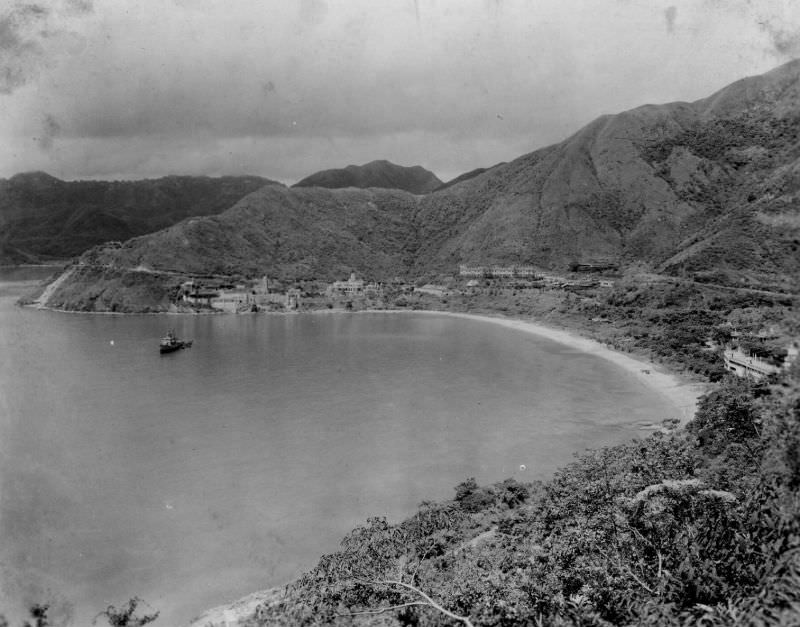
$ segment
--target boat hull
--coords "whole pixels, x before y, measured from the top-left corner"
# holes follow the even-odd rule
[[[160,354],[164,354],[174,352],[181,349],[191,347],[193,341],[178,341],[174,343],[166,345],[162,344],[160,347]]]

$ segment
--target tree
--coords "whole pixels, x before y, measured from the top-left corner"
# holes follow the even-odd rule
[[[46,604],[35,604],[30,607],[30,614],[34,621],[33,623],[26,621],[23,627],[49,627],[50,624],[47,615],[50,606]]]
[[[441,555],[463,540],[461,527],[466,516],[461,509],[452,505],[434,505],[423,503],[415,516],[397,525],[391,525],[382,517],[369,518],[365,524],[354,529],[342,542],[342,549],[336,553],[324,556],[313,570],[307,573],[295,584],[288,587],[282,603],[264,610],[263,619],[272,615],[295,624],[334,622],[338,619],[363,615],[402,612],[407,617],[420,608],[430,608],[442,615],[468,626],[472,624],[469,617],[457,614],[424,590],[427,584],[421,580],[427,559]]]
[[[476,491],[479,487],[474,477],[471,477],[455,487],[456,492],[455,501],[462,501]]]
[[[700,402],[694,419],[686,427],[698,437],[701,450],[708,455],[719,455],[732,444],[740,444],[751,450],[751,441],[760,436],[761,417],[755,403],[754,391],[749,383],[740,379],[730,379],[717,390],[703,397]]]
[[[141,627],[155,621],[159,615],[158,611],[152,614],[144,614],[140,616],[136,616],[136,611],[140,603],[147,603],[138,597],[132,597],[127,604],[117,608],[111,605],[105,610],[97,615],[93,622],[94,625],[100,616],[104,616],[111,627]]]

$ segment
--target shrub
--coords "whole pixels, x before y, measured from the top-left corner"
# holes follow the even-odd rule
[[[760,435],[761,418],[755,403],[754,390],[752,385],[738,378],[728,378],[720,388],[701,399],[695,417],[687,426],[688,430],[697,436],[701,450],[708,456],[720,455],[730,444],[736,443],[747,446]]]
[[[470,478],[455,487],[456,493],[455,500],[464,511],[469,512],[476,512],[491,507],[496,501],[496,496],[490,488],[480,488],[474,478]]]

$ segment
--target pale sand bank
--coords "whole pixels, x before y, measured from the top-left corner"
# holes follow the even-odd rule
[[[682,424],[691,419],[694,415],[699,397],[706,391],[707,386],[701,383],[688,382],[652,363],[614,350],[596,341],[565,330],[557,329],[536,322],[484,315],[424,310],[366,310],[353,313],[365,314],[387,313],[425,314],[460,318],[492,323],[516,330],[540,336],[583,352],[596,355],[613,363],[634,376],[645,385],[666,398],[679,411]],[[251,615],[261,603],[279,599],[283,588],[274,588],[249,595],[231,604],[213,608],[191,622],[190,627],[234,627]],[[334,314],[343,312],[322,310],[314,313]]]

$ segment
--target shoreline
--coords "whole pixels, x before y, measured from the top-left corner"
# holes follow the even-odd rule
[[[663,396],[681,412],[681,426],[692,419],[696,411],[699,399],[708,389],[708,383],[689,381],[663,367],[644,358],[617,351],[591,338],[582,336],[574,331],[556,328],[535,320],[527,320],[490,315],[430,310],[416,310],[409,313],[435,314],[490,323],[545,338],[582,352],[600,357],[616,365],[629,374],[633,375],[639,382]],[[392,313],[403,313],[403,311],[383,310]]]
[[[547,339],[582,352],[598,356],[614,364],[669,401],[681,413],[680,426],[684,425],[694,416],[699,398],[708,390],[709,384],[689,381],[661,366],[644,359],[616,351],[593,339],[582,336],[573,331],[556,328],[534,320],[527,320],[488,315],[432,310],[406,310],[382,309],[351,312],[340,310],[321,310],[295,313],[329,314],[345,313],[366,314],[419,314],[443,316],[494,324]],[[229,603],[210,608],[189,622],[189,627],[222,627],[228,625],[238,625],[240,620],[246,620],[256,609],[260,603],[278,600],[289,584],[251,593]],[[652,430],[658,430],[660,426],[653,423]],[[286,313],[272,312],[282,316]]]
[[[684,425],[694,416],[699,398],[708,390],[709,383],[690,381],[664,367],[645,358],[617,351],[592,338],[583,336],[574,330],[552,326],[536,320],[515,318],[497,315],[455,312],[443,310],[367,309],[352,311],[339,308],[324,308],[305,311],[266,311],[237,313],[232,315],[255,315],[262,314],[283,316],[308,314],[315,315],[359,314],[414,314],[437,315],[486,322],[545,338],[585,353],[596,355],[616,365],[645,385],[665,398],[680,411],[680,424]],[[103,311],[73,311],[38,304],[34,301],[20,305],[26,308],[51,311],[59,313],[121,316],[136,315],[165,315],[174,316],[221,315],[232,314],[222,311],[107,312]],[[651,426],[643,425],[643,429],[659,429],[660,425],[654,422]]]

